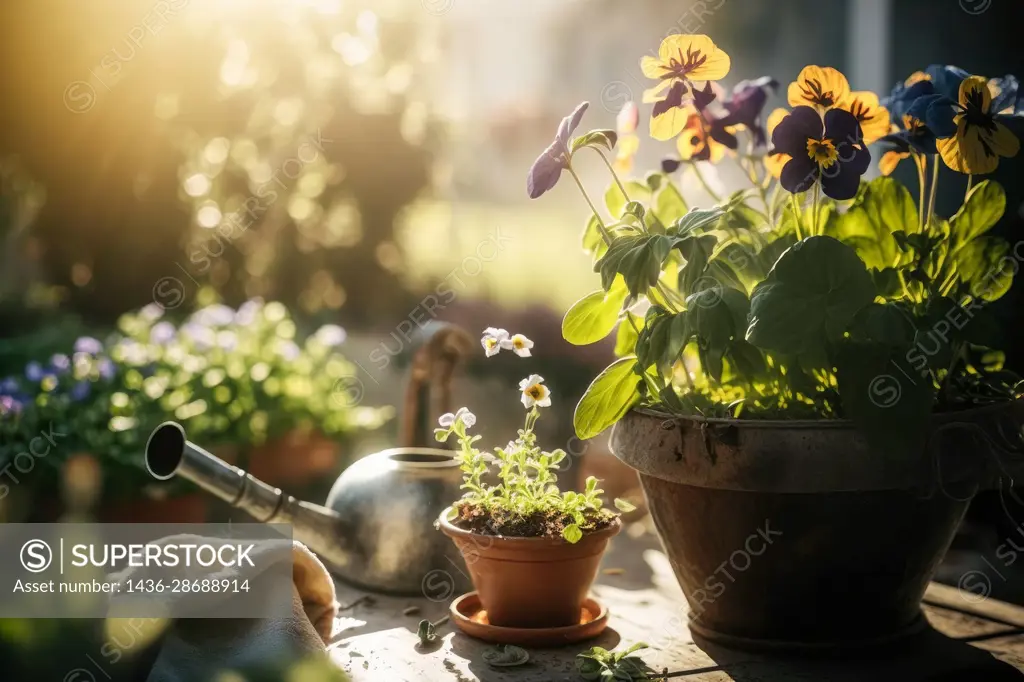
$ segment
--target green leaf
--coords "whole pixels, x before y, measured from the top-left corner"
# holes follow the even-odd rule
[[[572,544],[576,543],[581,539],[583,534],[578,525],[574,524],[570,524],[563,529],[562,535],[565,540]]]
[[[496,667],[510,667],[522,665],[529,661],[529,655],[527,651],[519,647],[512,645],[498,644],[495,648],[483,652],[482,657],[487,664]]]
[[[629,199],[623,196],[622,191],[619,189],[618,184],[613,182],[609,187],[605,194],[605,204],[611,216],[617,220],[622,216],[623,210],[628,200],[639,201],[644,201],[649,200],[651,193],[651,189],[644,184],[634,180],[629,180],[624,183],[624,186],[629,195]]]
[[[856,314],[873,300],[875,295],[874,284],[864,264],[851,247],[827,236],[814,236],[799,242],[782,255],[766,279],[755,288],[751,297],[750,318],[746,339],[761,349],[796,355],[819,352],[831,342],[841,338]]]
[[[664,235],[643,234],[645,235],[619,236],[613,241],[608,250],[595,264],[594,269],[601,274],[603,288],[609,290],[617,274],[622,274],[630,294],[637,295],[645,293],[648,288],[656,284],[660,276],[664,262],[672,248],[672,239]]]
[[[687,236],[693,233],[712,228],[718,221],[724,213],[723,209],[719,207],[713,207],[707,209],[693,208],[677,221],[668,232],[670,235],[681,236]]]
[[[614,498],[614,506],[619,510],[624,513],[628,513],[636,510],[636,506],[626,500],[619,498]]]
[[[897,304],[889,303],[880,304],[872,302],[857,313],[849,327],[850,339],[855,342],[875,343],[891,347],[906,348],[914,342],[916,330],[910,313]]]
[[[614,352],[616,357],[621,357],[635,353],[638,337],[637,329],[642,329],[644,324],[643,319],[632,313],[627,312],[626,317],[621,320],[619,324],[616,336]],[[631,325],[629,320],[634,321]],[[635,323],[636,329],[633,328]]]
[[[866,265],[880,270],[897,264],[903,253],[892,233],[899,230],[909,234],[918,230],[918,214],[913,198],[903,184],[890,177],[880,177],[865,184],[853,204],[846,213],[835,217],[828,226],[825,233],[853,247]]]
[[[600,290],[591,293],[577,301],[567,312],[562,321],[562,334],[564,339],[574,345],[588,345],[604,338],[614,330],[627,294],[625,286],[617,286],[614,282],[611,291],[607,292]],[[621,278],[614,281],[621,282]]]
[[[662,222],[670,225],[675,223],[687,213],[688,207],[679,190],[673,182],[667,178],[654,200],[654,211]]]
[[[1006,195],[1002,186],[989,180],[985,180],[973,187],[959,210],[950,220],[952,230],[954,251],[984,234],[994,226],[1003,216],[1006,206]]]
[[[1012,254],[1009,243],[1001,238],[993,236],[984,236],[975,239],[963,246],[955,255],[956,268],[958,276],[971,296],[992,302],[1000,298],[1008,292],[1011,287],[1017,264]]]
[[[601,233],[599,220],[597,216],[592,214],[588,220],[583,232],[582,239],[582,245],[585,252],[593,255],[598,258],[607,251],[607,246]]]
[[[717,242],[716,237],[709,235],[686,237],[678,241],[677,246],[686,261],[678,276],[678,288],[685,297],[692,293],[696,284],[704,277],[709,260]]]
[[[844,415],[855,420],[871,445],[893,456],[917,456],[924,445],[928,422],[934,404],[934,387],[930,377],[921,375],[907,360],[908,348],[893,348],[876,344],[848,342],[842,345],[836,358],[837,376]]]
[[[633,370],[636,358],[632,355],[617,360],[600,373],[589,386],[575,409],[573,421],[577,436],[582,439],[594,437],[619,420],[640,398],[636,385],[637,377]]]
[[[591,147],[598,148],[603,147],[610,151],[614,148],[618,137],[616,131],[607,129],[593,130],[574,138],[571,143],[570,148],[570,153],[574,154],[580,149],[586,147]]]

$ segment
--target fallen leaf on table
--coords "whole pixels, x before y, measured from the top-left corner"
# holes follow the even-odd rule
[[[529,659],[529,655],[526,650],[516,646],[499,644],[493,649],[489,649],[483,653],[483,658],[486,663],[492,666],[499,667],[511,667],[525,664]]]

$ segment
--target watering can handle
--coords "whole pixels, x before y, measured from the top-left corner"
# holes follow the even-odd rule
[[[433,429],[439,416],[452,410],[451,381],[458,364],[468,355],[473,346],[473,340],[465,330],[447,323],[431,322],[421,328],[413,340],[412,358],[404,401],[400,431],[400,445],[404,447],[439,447],[433,437]]]

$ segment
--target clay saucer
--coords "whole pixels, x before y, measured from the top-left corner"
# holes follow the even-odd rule
[[[462,595],[450,605],[450,616],[455,625],[467,635],[489,642],[499,644],[509,644],[528,647],[555,647],[578,642],[593,638],[602,633],[607,626],[609,613],[607,608],[589,596],[582,605],[579,623],[570,626],[546,628],[522,628],[494,626],[489,623],[486,611],[483,609],[476,591]]]

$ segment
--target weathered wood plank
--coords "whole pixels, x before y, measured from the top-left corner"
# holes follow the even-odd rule
[[[567,682],[579,680],[574,667],[574,655],[594,644],[608,648],[643,640],[652,646],[643,657],[655,668],[691,672],[680,679],[697,682],[876,682],[887,680],[995,682],[1002,679],[1024,681],[1024,609],[993,600],[973,601],[973,595],[960,595],[956,588],[933,584],[927,595],[924,610],[934,631],[883,656],[855,656],[839,662],[818,659],[786,660],[726,650],[712,645],[696,646],[686,626],[686,606],[667,561],[652,536],[632,537],[625,533],[616,539],[603,565],[618,570],[600,576],[593,593],[611,610],[611,628],[595,642],[548,650],[532,650],[529,664],[511,669],[492,669],[483,662],[482,654],[492,646],[455,632],[449,623],[440,628],[442,639],[426,652],[417,648],[416,628],[421,617],[435,621],[447,614],[447,605],[455,595],[430,595],[439,601],[373,596],[373,603],[361,603],[343,613],[336,643],[331,647],[332,660],[349,673],[354,682]],[[345,605],[365,594],[339,584],[339,598]],[[419,613],[402,615],[409,606],[418,607]]]

